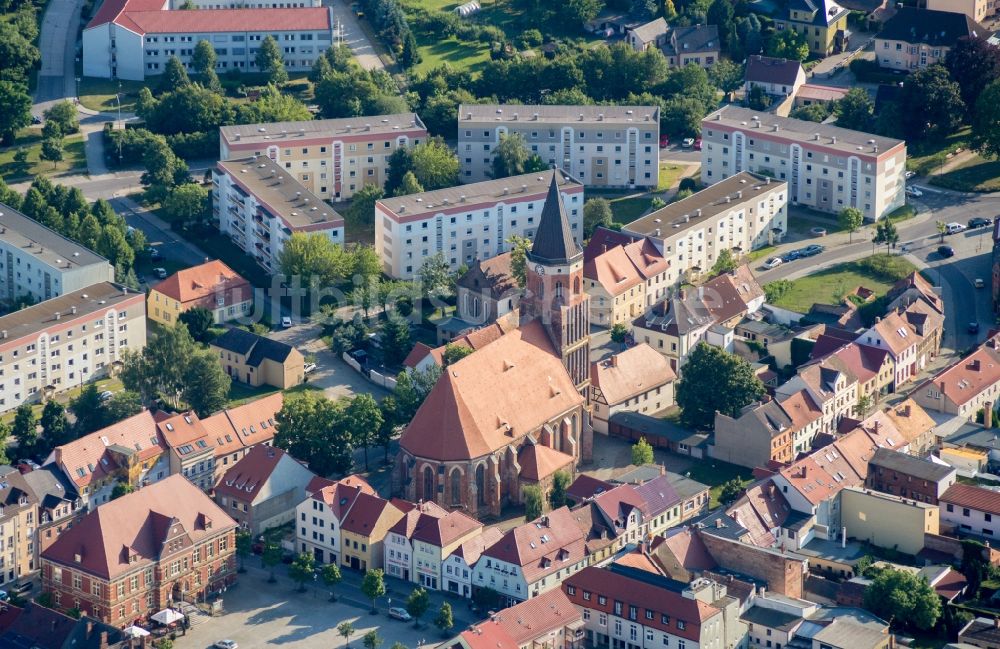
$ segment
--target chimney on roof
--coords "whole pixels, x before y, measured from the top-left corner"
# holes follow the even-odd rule
[[[981,363],[979,359],[975,359],[971,362],[970,367],[970,369],[977,372],[981,370]]]
[[[610,366],[613,367],[618,367],[618,355],[616,354],[611,356],[610,361]]]
[[[86,622],[86,637],[89,639],[93,630],[94,625],[92,620],[88,619]]]
[[[801,476],[803,479],[807,478],[808,474],[808,467],[804,465],[801,468]]]
[[[99,645],[99,649],[108,649],[108,635],[107,631],[101,631]]]

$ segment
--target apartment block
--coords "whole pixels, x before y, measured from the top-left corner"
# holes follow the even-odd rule
[[[123,349],[142,350],[146,340],[145,296],[118,285],[104,282],[51,299],[0,318],[0,412],[13,409],[25,402],[35,402],[107,375],[119,364]]]
[[[108,260],[48,228],[7,205],[0,203],[0,302],[9,302],[23,296],[29,296],[37,303],[103,282],[114,281],[114,269]]]
[[[788,186],[786,182],[742,171],[728,177],[719,177],[717,182],[706,189],[645,216],[625,226],[622,231],[650,239],[668,263],[667,282],[671,286],[694,279],[711,269],[722,250],[729,250],[739,255],[780,241],[787,230]]]
[[[213,214],[222,232],[271,274],[278,271],[278,260],[287,239],[294,233],[322,233],[336,243],[344,244],[344,222],[342,217],[319,197],[297,181],[294,176],[265,155],[253,158],[220,161],[213,173]]]
[[[578,244],[582,244],[584,186],[564,171],[556,170],[486,181],[416,194],[382,199],[375,203],[375,241],[385,274],[398,279],[414,279],[425,259],[441,252],[453,270],[495,257],[510,250],[509,239],[514,235],[533,238],[548,196],[548,191],[554,177],[569,220],[573,238]]]
[[[199,41],[206,40],[213,44],[217,57],[216,70],[221,73],[226,71],[257,72],[256,55],[262,41],[270,35],[277,41],[286,69],[291,72],[308,71],[317,58],[332,45],[335,25],[332,9],[320,6],[275,8],[278,3],[240,3],[239,7],[214,8],[200,7],[198,11],[173,10],[170,0],[110,0],[103,4],[82,33],[83,75],[101,78],[139,80],[164,73],[168,59],[176,55],[189,70],[194,49]]]
[[[711,185],[745,170],[787,182],[789,203],[837,214],[846,206],[860,209],[868,221],[874,221],[904,204],[906,146],[904,141],[828,125],[767,114],[758,115],[756,111],[734,106],[726,106],[707,116],[702,122],[701,182]]]
[[[428,138],[425,126],[415,112],[389,115],[363,116],[349,118],[225,126],[220,128],[220,160],[266,156],[272,160],[296,181],[321,198],[335,202],[350,199],[357,190],[368,184],[384,185],[388,159],[397,148],[419,144]]]
[[[463,182],[480,182],[491,177],[493,154],[502,134],[519,133],[524,139],[530,151],[552,167],[561,169],[587,186],[608,187],[655,187],[658,181],[659,143],[659,108],[654,106],[567,106],[545,105],[460,105],[458,113],[458,145],[457,150]]]

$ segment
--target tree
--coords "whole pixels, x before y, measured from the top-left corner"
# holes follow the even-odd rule
[[[255,61],[260,72],[265,75],[269,84],[280,85],[288,81],[288,77],[282,57],[280,49],[275,40],[272,36],[268,35],[262,42],[255,56]]]
[[[971,122],[972,130],[972,145],[982,156],[997,159],[1000,155],[1000,80],[990,84],[980,93]]]
[[[418,275],[424,295],[431,297],[445,296],[452,291],[453,279],[450,266],[443,253],[439,252],[426,258],[418,270]]]
[[[745,77],[743,68],[742,66],[727,59],[718,59],[708,72],[712,83],[721,90],[728,96],[743,86]]]
[[[873,243],[877,245],[885,244],[887,247],[887,255],[890,250],[899,240],[899,235],[895,226],[892,222],[887,219],[883,219],[877,223],[875,234],[873,238]]]
[[[899,112],[899,126],[906,139],[923,140],[938,140],[954,132],[961,123],[965,110],[958,84],[952,81],[943,65],[935,64],[919,70],[911,74],[899,94],[897,105],[907,107]]]
[[[454,343],[446,343],[442,359],[444,367],[447,367],[469,355],[474,351],[470,346]]]
[[[277,580],[275,574],[274,568],[281,562],[283,553],[279,543],[269,540],[264,545],[262,555],[262,562],[264,566],[270,569],[268,583],[275,583]]]
[[[44,406],[40,420],[43,436],[34,452],[40,456],[46,456],[52,448],[71,442],[73,438],[71,428],[66,415],[66,409],[62,404],[51,399]]]
[[[640,438],[631,448],[631,464],[639,466],[651,464],[654,462],[654,455],[652,446],[643,438]]]
[[[211,329],[214,324],[214,316],[211,311],[203,307],[197,306],[183,312],[178,316],[178,320],[186,325],[190,334],[195,341],[202,343],[207,343],[211,338]]]
[[[11,427],[7,422],[0,421],[0,464],[6,464],[10,462],[7,453],[7,449],[12,432]]]
[[[159,393],[175,407],[187,387],[186,375],[189,363],[196,353],[196,346],[184,323],[177,323],[172,327],[162,327],[141,352],[127,350],[123,358],[123,368],[120,376],[126,388],[140,394],[146,402],[150,402],[155,394]]]
[[[871,394],[859,395],[857,402],[854,408],[855,414],[857,416],[861,419],[865,418],[873,403],[873,399]]]
[[[702,430],[713,429],[716,411],[731,417],[737,416],[742,408],[756,400],[764,394],[764,387],[748,361],[703,342],[698,344],[688,356],[683,375],[676,388],[676,401],[682,409],[680,422],[687,427]]]
[[[375,433],[382,425],[382,414],[377,403],[370,393],[360,393],[351,399],[345,413],[347,428],[352,432],[355,446],[359,445],[363,447],[365,460],[365,470],[368,471],[368,447],[374,439]]]
[[[164,68],[164,73],[161,77],[159,82],[158,89],[159,93],[167,93],[176,91],[185,86],[191,83],[185,68],[180,59],[175,56],[170,56],[167,61]]]
[[[719,253],[715,262],[711,269],[710,274],[714,276],[732,272],[739,266],[738,262],[729,248],[723,248]]]
[[[507,242],[511,247],[511,272],[517,283],[520,288],[526,287],[527,269],[527,255],[533,245],[531,239],[517,235],[511,235]]]
[[[19,453],[30,456],[32,452],[37,446],[38,439],[37,422],[34,412],[30,404],[26,403],[22,403],[16,410],[11,432],[16,439]]]
[[[236,530],[235,539],[235,547],[236,553],[239,558],[239,565],[238,572],[242,573],[246,573],[245,564],[245,560],[252,550],[252,536],[248,529],[240,529]]]
[[[111,500],[114,500],[126,495],[133,493],[135,490],[134,486],[126,482],[117,482],[112,491]]]
[[[846,207],[839,212],[838,219],[841,226],[849,232],[849,243],[853,242],[853,235],[862,225],[864,221],[864,215],[859,209],[852,207]]]
[[[275,435],[275,444],[295,457],[308,459],[310,468],[319,475],[344,474],[349,471],[353,463],[354,437],[348,426],[344,404],[331,401],[319,391],[307,391],[286,397],[281,409],[277,415],[277,427]]]
[[[756,84],[752,84],[746,99],[747,106],[756,110],[765,110],[769,108],[773,101],[771,97],[763,86]]]
[[[324,584],[330,589],[330,601],[336,601],[334,589],[342,581],[342,575],[338,565],[335,563],[331,563],[324,566],[321,573]]]
[[[399,423],[399,414],[396,399],[393,395],[387,395],[381,402],[380,407],[383,417],[382,424],[376,432],[375,443],[383,447],[384,453],[384,463],[389,464],[389,449],[391,442],[395,435],[397,425]]]
[[[355,245],[351,250],[349,257],[354,275],[366,281],[376,281],[381,272],[381,262],[378,254],[372,246],[362,245]]]
[[[542,492],[539,486],[535,485],[528,485],[523,488],[522,493],[525,510],[525,517],[526,521],[531,521],[536,519],[541,516],[544,506],[544,500]]]
[[[376,600],[384,595],[386,591],[384,580],[384,574],[382,569],[368,569],[365,574],[361,586],[362,593],[372,602],[371,612],[376,614]]]
[[[421,193],[425,191],[424,189],[417,180],[415,174],[409,169],[404,175],[400,184],[393,192],[393,196],[402,196]]]
[[[54,168],[58,165],[56,164],[64,159],[64,150],[63,139],[52,137],[43,140],[40,155],[40,159],[52,162]]]
[[[837,118],[837,126],[854,130],[871,131],[874,114],[874,102],[866,89],[856,87],[849,90],[845,96],[835,102],[834,113]]]
[[[345,647],[349,647],[350,636],[354,633],[355,629],[352,623],[347,621],[341,623],[337,626],[337,630],[340,635],[345,639]]]
[[[775,32],[767,42],[767,51],[770,56],[784,58],[799,61],[803,61],[808,57],[809,53],[808,45],[804,37],[796,31],[791,29],[787,29]]]
[[[713,0],[708,8],[707,15],[707,23],[718,26],[720,44],[727,52],[735,37],[735,11],[731,0]]]
[[[819,103],[814,103],[807,105],[798,107],[791,111],[789,116],[795,119],[820,123],[827,119],[830,114],[830,110],[825,104]]]
[[[382,332],[382,346],[385,363],[389,366],[395,367],[405,359],[412,347],[409,322],[394,312],[392,312],[383,325]]]
[[[52,123],[58,125],[62,135],[69,135],[79,131],[79,121],[76,108],[73,103],[67,100],[63,100],[53,105],[43,113],[46,123]]]
[[[591,198],[585,202],[583,209],[584,219],[584,238],[589,239],[592,235],[598,226],[608,226],[612,223],[613,215],[609,201],[604,198]]]
[[[383,639],[378,634],[376,630],[372,629],[363,636],[363,644],[366,649],[378,649],[383,643]]]
[[[410,420],[436,383],[442,372],[442,368],[434,364],[423,370],[413,370],[404,372],[398,375],[395,395],[397,406],[397,421],[402,423]]]
[[[721,491],[719,496],[719,500],[722,505],[727,506],[739,498],[743,491],[743,482],[738,478],[734,478],[723,483]]]
[[[432,138],[413,147],[410,151],[410,158],[412,166],[412,171],[417,182],[427,191],[454,186],[458,183],[459,162],[453,150],[440,138]]]
[[[932,629],[941,614],[941,605],[939,597],[927,581],[926,577],[901,570],[887,568],[880,571],[864,591],[864,607],[884,619],[891,620],[898,625],[925,631]]]
[[[174,187],[163,202],[162,206],[165,213],[181,225],[202,221],[208,213],[209,201],[209,192],[205,186],[195,183],[186,183]]]
[[[549,493],[549,501],[552,508],[556,509],[566,504],[566,491],[571,481],[571,477],[569,473],[560,469],[553,474],[553,478],[552,487]]]
[[[354,194],[350,208],[346,211],[345,215],[349,221],[355,224],[372,224],[374,220],[375,211],[374,207],[376,202],[384,196],[383,188],[375,184],[369,184],[364,186]]]
[[[200,76],[202,83],[205,87],[214,89],[219,83],[217,74],[215,70],[217,61],[215,49],[209,41],[202,39],[197,44],[194,49],[191,60],[191,65]]]
[[[306,583],[314,577],[315,569],[315,556],[310,552],[302,552],[295,557],[292,562],[289,569],[289,576],[299,585],[298,592],[305,592],[306,588]]]
[[[603,0],[566,0],[565,4],[561,7],[564,17],[568,24],[583,24],[595,18],[600,12],[604,6]]]
[[[75,416],[75,432],[78,437],[88,434],[104,427],[103,406],[96,383],[88,383],[78,395],[69,401],[69,411]]]
[[[329,237],[322,233],[309,233],[295,232],[287,239],[278,257],[278,266],[288,282],[297,277],[303,286],[334,284],[348,275],[350,263],[342,247],[332,242]]]
[[[14,144],[17,131],[30,125],[32,120],[31,113],[32,99],[23,86],[10,81],[0,80],[0,104],[3,108],[0,112],[0,136],[4,145],[10,145]]]
[[[143,408],[142,401],[140,395],[133,391],[127,390],[122,390],[115,393],[101,404],[100,409],[100,415],[102,427],[109,426],[140,413]]]
[[[512,134],[501,134],[499,142],[495,148],[492,163],[492,176],[497,179],[526,173],[538,167],[538,162],[531,159],[539,157],[530,153],[523,136],[516,132]],[[543,168],[547,167],[543,163]]]
[[[448,634],[448,632],[454,627],[454,620],[452,608],[449,602],[444,601],[439,609],[438,614],[434,621],[435,626],[441,631],[442,635]]]
[[[1000,77],[1000,47],[989,43],[984,36],[979,35],[971,37],[962,37],[949,49],[945,61],[945,65],[952,79],[958,84],[961,97],[971,117],[975,117],[979,109],[977,105],[981,95],[986,88]]]
[[[30,70],[34,68],[40,59],[39,51],[32,43],[37,34],[37,29],[34,9],[26,12],[19,12],[15,14],[21,19],[0,24],[0,79],[20,84],[27,84],[27,77]]]
[[[617,323],[610,329],[610,337],[612,341],[619,345],[623,348],[629,333],[628,327],[622,323]]]
[[[414,620],[414,626],[419,627],[420,618],[426,613],[430,605],[430,597],[426,590],[422,587],[418,587],[411,592],[406,602],[406,610]]]
[[[939,243],[943,243],[944,237],[947,233],[947,224],[943,221],[935,221],[935,227],[939,235]]]

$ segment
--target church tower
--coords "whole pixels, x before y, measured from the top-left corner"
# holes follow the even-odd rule
[[[527,255],[526,292],[521,302],[521,313],[530,318],[540,318],[576,387],[587,398],[590,380],[589,339],[589,297],[583,290],[583,273],[584,257],[581,249],[574,240],[556,178],[563,173],[555,169],[531,250]]]

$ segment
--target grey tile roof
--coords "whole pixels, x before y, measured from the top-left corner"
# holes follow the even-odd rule
[[[889,469],[907,475],[932,482],[937,482],[949,476],[955,471],[952,467],[940,465],[936,463],[910,455],[879,447],[869,461],[869,465]]]
[[[675,55],[691,53],[719,51],[720,47],[718,27],[714,25],[694,25],[690,26],[673,28],[667,35],[667,43],[664,48],[665,54],[670,55]]]
[[[802,69],[800,62],[786,59],[757,55],[749,56],[746,68],[745,78],[747,82],[753,82],[779,84],[790,86],[794,85],[799,73]]]
[[[237,328],[232,328],[212,341],[211,345],[242,355],[248,355],[247,364],[253,366],[259,366],[266,358],[282,364],[294,348],[292,346]]]
[[[748,609],[741,617],[743,621],[770,628],[786,631],[791,630],[802,618],[796,615],[773,609],[766,608],[755,605]]]
[[[564,263],[572,259],[582,257],[582,251],[573,238],[569,222],[556,179],[554,174],[550,182],[547,195],[529,257],[532,261]]]
[[[942,46],[953,47],[959,38],[978,35],[986,38],[991,32],[985,27],[964,14],[910,7],[900,7],[895,15],[885,23],[881,32],[877,35],[878,39],[901,41],[912,43],[921,43],[936,47]]]
[[[96,264],[109,264],[108,260],[85,247],[52,230],[8,205],[0,203],[0,239],[18,248],[29,249],[41,260],[51,266],[66,269],[78,268]]]
[[[220,128],[220,137],[231,143],[259,142],[264,143],[283,142],[298,136],[305,137],[328,137],[332,140],[336,136],[349,134],[356,135],[368,132],[373,135],[394,133],[398,131],[416,128],[423,129],[424,125],[415,113],[363,116],[345,118],[286,122],[248,124],[224,126]]]

